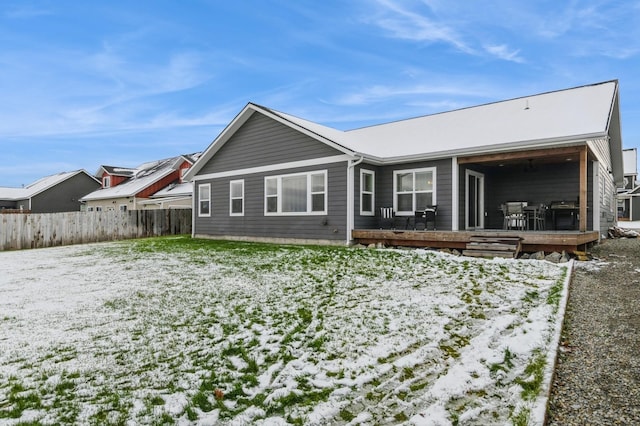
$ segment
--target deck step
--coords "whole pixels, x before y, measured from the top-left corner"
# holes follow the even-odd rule
[[[494,236],[490,237],[482,236],[471,236],[469,241],[466,245],[466,249],[463,251],[463,255],[474,257],[493,257],[516,258],[521,249],[521,238],[519,237]]]

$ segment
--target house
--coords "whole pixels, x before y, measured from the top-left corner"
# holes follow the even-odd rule
[[[197,160],[199,153],[195,153],[144,163],[135,168],[128,168],[108,166],[101,166],[96,173],[96,177],[102,182],[102,187],[84,196],[81,200],[85,205],[86,211],[105,211],[117,209],[121,211],[169,208],[191,208],[191,184],[183,182],[183,177],[185,173]]]
[[[409,220],[427,206],[437,206],[437,227],[441,244],[454,240],[459,231],[502,230],[505,221],[500,206],[508,201],[525,201],[530,205],[556,206],[557,210],[545,209],[543,229],[561,228],[557,218],[570,219],[562,225],[571,232],[588,236],[582,242],[597,240],[616,220],[616,187],[623,182],[622,148],[617,80],[604,82],[346,131],[335,129],[252,103],[247,104],[210,145],[184,177],[194,181],[193,235],[201,237],[290,242],[314,242],[333,243],[367,239],[361,230],[379,230],[381,207],[392,208],[397,218]],[[436,233],[422,233],[414,238],[426,240]]]
[[[618,219],[624,221],[640,221],[640,181],[638,181],[637,162],[637,148],[623,150],[623,160],[624,178],[622,187],[618,187]]]
[[[80,198],[100,186],[99,181],[83,169],[70,172],[64,172],[44,177],[22,188],[14,188],[0,187],[0,210],[16,210],[35,213],[52,213],[59,212],[80,211],[81,207]]]

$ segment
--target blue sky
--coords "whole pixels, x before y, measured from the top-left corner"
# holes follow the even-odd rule
[[[363,0],[241,0],[129,1],[5,0],[0,5],[0,186],[19,186],[56,172],[84,169],[93,174],[100,165],[133,166],[147,161],[203,150],[249,101],[341,129],[346,129],[614,79],[619,79],[624,148],[640,147],[640,1],[553,1]]]

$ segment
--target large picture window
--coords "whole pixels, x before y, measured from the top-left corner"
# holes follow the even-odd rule
[[[398,215],[413,215],[416,210],[423,210],[428,206],[436,205],[435,191],[436,185],[435,177],[436,173],[436,168],[424,168],[426,169],[404,170],[394,171],[394,207]]]
[[[270,176],[265,178],[265,215],[299,215],[326,214],[327,196],[327,171],[315,171],[313,172],[275,176]]]
[[[375,175],[373,171],[362,169],[360,171],[360,214],[367,216],[374,215],[375,203]]]
[[[240,216],[244,215],[244,180],[236,180],[230,182],[230,216]]]
[[[199,203],[198,208],[198,212],[199,216],[204,217],[211,216],[211,184],[200,184],[198,187],[198,201]]]

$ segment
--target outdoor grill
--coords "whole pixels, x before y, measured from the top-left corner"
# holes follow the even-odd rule
[[[555,201],[550,204],[550,209],[554,210],[569,209],[578,209],[579,205],[575,202],[569,201]]]
[[[579,216],[579,206],[577,202],[569,201],[554,201],[550,203],[549,209],[551,210],[553,226],[555,230],[573,230],[577,229],[577,223]]]

